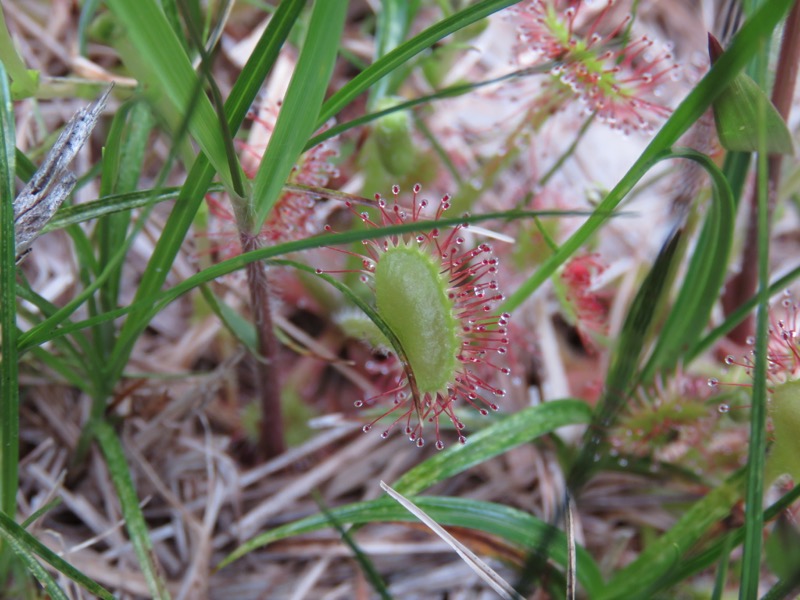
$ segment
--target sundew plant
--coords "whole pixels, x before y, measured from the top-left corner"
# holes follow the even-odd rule
[[[792,598],[800,594],[800,405],[798,327],[800,165],[796,157],[800,5],[792,0],[673,2],[610,0],[163,0],[5,1],[0,8],[0,563],[0,597],[17,598],[716,598]]]

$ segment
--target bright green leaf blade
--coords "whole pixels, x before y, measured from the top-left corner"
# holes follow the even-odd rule
[[[498,504],[460,498],[416,496],[409,499],[441,525],[463,527],[487,532],[511,543],[530,549],[537,548],[539,541],[545,537],[553,537],[551,560],[565,568],[567,563],[567,542],[563,533],[533,516],[513,508]],[[330,511],[336,520],[342,523],[362,524],[399,521],[406,522],[417,522],[417,518],[391,499],[382,498],[377,500],[339,507]],[[243,544],[221,562],[218,568],[225,566],[258,548],[281,539],[319,530],[330,526],[328,518],[320,514],[277,528],[259,535]],[[593,560],[582,547],[577,547],[578,579],[592,598],[602,587],[602,577]]]
[[[109,424],[96,420],[91,426],[103,452],[121,506],[123,518],[142,572],[152,597],[160,600],[170,598],[165,584],[158,572],[154,560],[152,544],[144,517],[139,506],[139,502],[119,438]]]
[[[57,600],[69,600],[68,596],[63,591],[50,573],[48,573],[26,546],[20,541],[19,537],[9,533],[6,528],[0,525],[0,538],[3,542],[3,546],[9,548],[13,554],[21,560],[27,568],[30,573],[39,581],[47,592],[50,598]],[[4,520],[8,518],[0,513]]]
[[[12,541],[15,550],[22,553],[30,567],[31,562],[38,564],[34,554],[39,556],[54,568],[82,586],[88,591],[98,597],[109,600],[113,600],[114,596],[93,580],[82,573],[39,541],[5,514],[0,512],[0,536],[7,540]],[[52,593],[47,585],[48,593]],[[50,578],[53,584],[59,586]],[[47,584],[40,578],[41,583]]]
[[[717,301],[726,276],[726,270],[720,266],[727,264],[732,244],[736,216],[732,193],[724,175],[708,156],[689,150],[680,150],[669,156],[696,160],[711,176],[713,188],[713,199],[678,296],[669,315],[660,332],[654,349],[643,372],[643,380],[648,381],[654,376],[656,371],[672,369],[688,347],[696,342],[708,321],[714,305]]]
[[[139,67],[147,69],[147,73],[136,73],[142,80],[165,94],[177,115],[188,116],[189,130],[226,185],[233,186],[223,139],[223,132],[212,106],[203,89],[184,49],[161,9],[155,0],[140,0],[133,2],[126,0],[108,0],[107,4],[116,15],[120,24],[124,26],[137,53],[136,65],[129,65],[137,72]]]
[[[758,126],[763,118],[766,131],[766,151],[771,154],[794,154],[792,138],[785,122],[763,90],[745,73],[739,73],[712,105],[716,127],[720,142],[724,148],[731,151],[748,152],[756,152],[759,148],[759,135]]]
[[[315,124],[333,70],[347,9],[347,2],[343,0],[317,0],[314,5],[309,28],[275,126],[253,183],[253,204],[255,215],[255,222],[249,225],[252,231],[258,231],[281,193],[283,184],[288,178],[306,142],[317,128]]]
[[[366,91],[374,84],[398,68],[406,64],[408,60],[447,36],[506,7],[516,4],[520,0],[483,0],[445,19],[422,32],[410,40],[402,44],[375,62],[355,77],[327,100],[323,106],[317,124],[317,129],[325,124],[329,118],[337,114],[360,94]]]
[[[13,516],[16,512],[16,497],[18,482],[19,431],[19,406],[16,301],[16,259],[14,209],[15,147],[15,119],[6,72],[0,61],[0,325],[2,329],[0,341],[2,352],[0,359],[0,511]]]
[[[415,495],[433,485],[482,462],[566,425],[579,424],[587,424],[591,421],[592,411],[584,401],[566,399],[552,401],[522,410],[484,428],[469,437],[466,445],[455,445],[435,455],[406,473],[391,486],[404,495]]]

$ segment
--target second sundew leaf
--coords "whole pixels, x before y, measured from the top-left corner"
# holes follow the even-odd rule
[[[316,123],[333,69],[344,24],[348,3],[344,0],[316,0],[303,46],[273,131],[258,171],[254,179],[252,194],[255,219],[250,225],[251,231],[258,231],[280,195],[283,187],[306,143],[316,129]]]
[[[716,127],[720,142],[724,148],[731,151],[755,152],[760,150],[759,127],[762,121],[765,125],[766,151],[771,154],[793,154],[793,145],[791,135],[785,122],[766,94],[751,77],[742,72],[737,75],[717,98],[712,105]],[[721,44],[709,33],[709,52],[713,63],[724,53]]]
[[[420,393],[433,394],[444,389],[455,373],[460,340],[455,332],[458,323],[453,314],[453,305],[447,294],[447,284],[429,254],[413,246],[400,245],[387,251],[378,262],[375,271],[375,289],[378,312],[398,338],[414,373]]]

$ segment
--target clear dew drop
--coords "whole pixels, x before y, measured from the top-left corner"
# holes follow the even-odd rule
[[[730,406],[727,404],[723,403],[718,406],[718,411],[722,414],[727,414],[730,410]]]
[[[441,440],[437,440],[435,446],[437,450],[442,450],[445,448],[445,444]]]
[[[732,365],[734,362],[734,357],[731,355],[727,355],[724,361],[726,365]]]
[[[365,425],[361,428],[364,433],[368,433],[372,428],[372,426],[370,425]]]
[[[708,379],[707,384],[710,388],[715,389],[719,386],[720,383],[718,379],[713,377]]]
[[[381,432],[380,437],[383,439],[387,439],[389,436],[389,432],[388,430]]]
[[[420,438],[417,439],[415,443],[418,448],[422,448],[424,445],[424,439],[420,437]]]

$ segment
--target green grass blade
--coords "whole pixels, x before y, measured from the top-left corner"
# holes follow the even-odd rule
[[[729,315],[726,320],[701,339],[686,353],[685,358],[686,364],[707,350],[715,343],[738,325],[757,305],[759,297],[757,293]],[[800,267],[796,267],[770,285],[767,293],[771,297],[784,291],[796,280],[800,277]]]
[[[656,371],[672,369],[683,355],[686,349],[695,343],[708,322],[712,309],[718,298],[726,276],[726,270],[721,266],[727,264],[732,244],[736,216],[733,196],[724,175],[708,157],[693,151],[680,150],[670,156],[695,160],[711,175],[713,190],[713,200],[683,281],[681,288],[668,317],[661,329],[654,349],[643,372],[643,380],[648,381],[654,376]]]
[[[141,569],[152,597],[160,600],[170,598],[166,586],[158,572],[155,564],[152,545],[146,523],[140,508],[138,499],[119,438],[109,424],[101,421],[94,421],[90,425],[103,452],[121,506],[123,518]]]
[[[233,181],[224,144],[223,132],[218,119],[191,64],[183,46],[167,20],[164,13],[155,0],[140,0],[136,2],[125,0],[108,0],[107,4],[127,32],[135,50],[137,59],[128,65],[144,82],[165,94],[175,114],[188,116],[188,128],[210,162],[225,183],[232,188]]]
[[[585,434],[581,451],[569,474],[568,485],[574,494],[583,485],[598,466],[596,458],[603,448],[606,434],[614,422],[621,409],[640,380],[640,376],[637,372],[654,318],[668,291],[668,284],[683,229],[675,228],[666,241],[632,303],[627,315],[616,347],[613,352],[607,374],[603,394],[595,411],[593,423]]]
[[[745,536],[740,585],[740,598],[753,598],[757,596],[761,569],[761,554],[763,527],[763,508],[765,477],[764,473],[767,438],[767,377],[768,359],[767,352],[770,323],[769,308],[769,258],[770,228],[767,155],[763,150],[765,146],[765,129],[761,128],[761,151],[758,156],[758,207],[757,211],[758,227],[758,308],[756,318],[756,339],[754,360],[752,398],[750,413],[750,428],[747,460],[748,470],[745,504]]]
[[[552,401],[522,410],[484,428],[468,437],[468,442],[464,445],[455,445],[435,455],[406,473],[391,486],[404,495],[414,495],[443,480],[522,444],[526,443],[566,425],[579,424],[588,424],[591,420],[592,411],[586,403],[578,400],[565,399]]]
[[[343,0],[317,0],[314,4],[308,31],[273,131],[253,183],[253,207],[256,220],[248,225],[253,233],[258,231],[275,203],[305,144],[317,128],[315,124],[334,65],[347,11],[347,2]]]
[[[0,61],[0,319],[2,356],[0,361],[0,511],[12,516],[16,514],[16,497],[18,482],[19,430],[19,406],[16,301],[16,261],[14,216],[15,138],[15,119],[8,81],[4,66]]]
[[[369,558],[360,548],[344,526],[340,523],[327,507],[323,503],[322,499],[317,493],[314,499],[323,515],[328,519],[330,524],[339,534],[344,542],[351,550],[365,577],[383,600],[393,600],[383,579]]]
[[[408,60],[447,36],[506,7],[516,4],[520,0],[483,0],[443,20],[402,44],[375,62],[351,80],[323,104],[316,128],[321,127],[331,117],[337,114],[363,92],[398,68],[406,64]]]
[[[13,540],[12,546],[25,560],[29,567],[34,563],[41,569],[52,584],[56,586],[58,592],[63,593],[52,578],[41,566],[33,555],[37,555],[54,568],[82,586],[90,593],[105,600],[113,600],[114,596],[104,588],[78,570],[39,541],[5,514],[0,512],[0,536],[9,541]],[[47,582],[40,577],[38,571],[34,572],[52,596],[53,593]],[[67,597],[54,595],[54,597]]]
[[[69,600],[68,596],[64,592],[50,573],[48,573],[26,546],[20,541],[19,537],[8,532],[4,526],[0,523],[0,539],[4,542],[3,547],[8,547],[15,556],[20,559],[30,573],[39,581],[46,591],[49,598],[56,600]],[[8,519],[6,516],[0,513],[4,521]]]
[[[611,214],[622,200],[649,169],[705,111],[736,75],[749,61],[758,45],[769,36],[793,3],[792,0],[773,0],[760,7],[738,32],[729,48],[709,72],[690,92],[624,176],[597,207],[606,215]],[[606,222],[603,215],[593,215],[567,240],[562,244],[558,251],[549,257],[533,275],[508,297],[501,309],[510,312],[519,306],[591,237]]]
[[[555,540],[550,557],[555,563],[565,568],[567,564],[567,542],[563,532],[526,513],[504,505],[460,498],[416,496],[409,499],[442,525],[475,529],[495,535],[507,542],[529,549],[537,547],[539,540],[546,536],[553,536]],[[381,522],[418,522],[417,518],[391,499],[383,498],[377,500],[353,504],[333,509],[329,512],[341,523],[362,524]],[[329,527],[329,520],[325,515],[319,514],[291,523],[261,534],[246,542],[223,560],[217,568],[223,567],[259,548],[275,541]],[[578,579],[592,599],[602,587],[603,581],[597,565],[582,547],[577,547]]]
[[[102,322],[119,318],[129,313],[138,314],[141,310],[142,316],[137,316],[137,322],[145,324],[168,304],[192,289],[222,276],[244,268],[248,264],[255,261],[272,259],[282,255],[308,249],[343,244],[390,235],[421,231],[467,223],[475,223],[496,219],[511,219],[574,216],[586,216],[584,211],[515,211],[509,211],[415,223],[411,222],[384,228],[358,230],[337,234],[326,234],[268,247],[242,254],[214,265],[188,278],[174,287],[159,293],[155,291],[152,296],[142,298],[125,307],[56,329],[51,322],[33,327],[21,336],[18,345],[20,352],[55,338]],[[118,342],[117,353],[121,356],[124,348],[129,348],[135,341],[138,332],[131,327],[125,338],[125,328]]]

